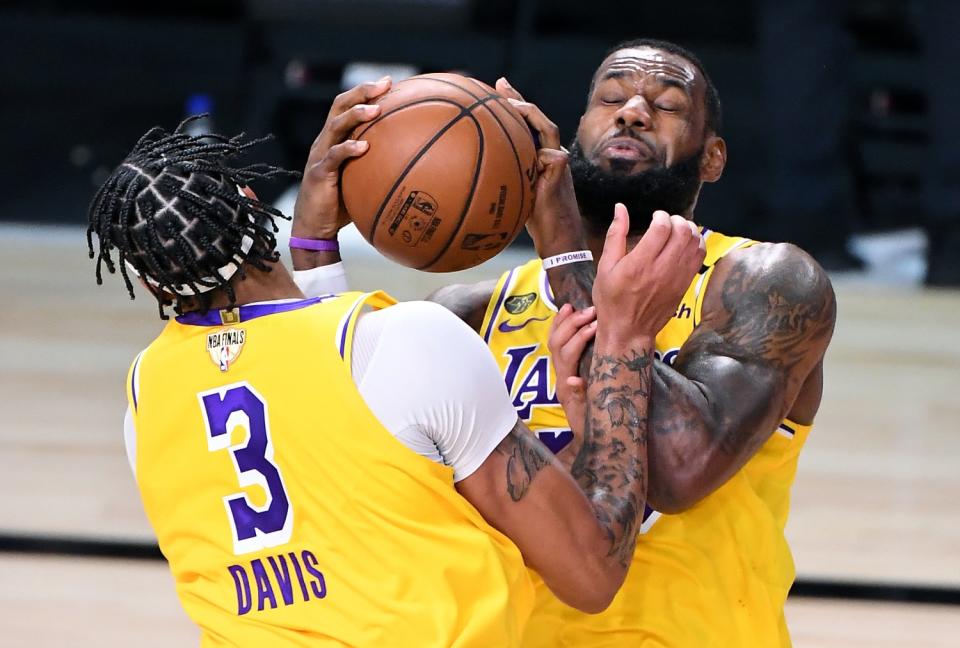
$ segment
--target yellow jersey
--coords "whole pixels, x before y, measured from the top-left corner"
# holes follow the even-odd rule
[[[789,507],[789,492],[795,475],[799,453],[811,428],[785,420],[755,455],[728,482],[688,510],[673,516],[646,509],[634,558],[625,583],[608,609],[599,615],[587,615],[561,604],[535,574],[536,600],[524,640],[525,648],[651,646],[678,648],[790,646],[782,607],[795,575],[792,557],[783,533]],[[498,362],[517,413],[554,453],[568,444],[573,436],[556,396],[555,374],[547,348],[550,325],[557,310],[540,260],[533,260],[502,275],[493,293],[480,331]],[[717,261],[732,250],[754,244],[749,239],[729,237],[703,229],[707,253],[703,268],[688,288],[672,320],[656,335],[656,358],[670,365],[699,322],[703,297]]]
[[[247,305],[231,310],[190,313],[171,322],[131,366],[126,387],[136,432],[136,475],[145,510],[174,577],[177,593],[188,614],[202,629],[202,646],[283,646],[290,645],[480,647],[519,645],[534,593],[519,550],[455,491],[451,469],[408,450],[380,424],[361,398],[350,374],[350,350],[355,323],[363,307],[386,307],[394,302],[383,294],[348,293],[339,297]]]

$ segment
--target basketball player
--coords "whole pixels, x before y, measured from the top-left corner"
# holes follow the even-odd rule
[[[134,361],[127,377],[126,443],[147,515],[171,568],[182,605],[202,630],[203,645],[517,646],[534,596],[524,562],[536,568],[559,598],[587,613],[607,606],[629,567],[646,495],[646,425],[653,361],[653,338],[704,259],[698,236],[680,219],[665,219],[628,255],[625,249],[629,218],[620,206],[594,286],[601,321],[596,330],[596,371],[586,382],[598,442],[584,453],[584,470],[604,476],[585,492],[517,418],[487,349],[468,328],[442,307],[424,302],[395,305],[382,293],[307,298],[277,257],[272,219],[280,214],[240,187],[284,172],[267,166],[230,167],[229,160],[258,142],[212,135],[194,138],[180,126],[172,134],[155,127],[144,135],[91,202],[88,244],[93,258],[93,233],[100,239],[96,276],[119,269],[132,298],[132,275],[157,299],[162,318],[169,304],[178,315]],[[297,209],[303,214],[327,188],[314,182],[362,150],[354,141],[331,142],[327,129],[314,145]],[[376,110],[346,108],[385,91],[389,81],[357,88],[338,99],[330,118],[347,133]],[[299,245],[311,246],[309,217],[295,223]],[[649,288],[641,297],[632,287],[639,283]]]
[[[782,607],[796,572],[783,532],[799,453],[811,429],[822,393],[822,360],[833,330],[837,310],[830,280],[810,256],[793,245],[762,243],[703,229],[707,258],[657,336],[650,415],[648,506],[628,579],[606,612],[591,617],[564,605],[536,577],[537,598],[524,643],[525,647],[654,645],[676,647],[789,646]],[[502,80],[497,84],[540,134],[552,181],[538,185],[535,216],[529,228],[540,256],[559,241],[575,250],[578,232],[601,267],[604,233],[616,202],[627,204],[634,219],[627,246],[643,240],[649,222],[640,216],[662,210],[693,220],[701,185],[719,180],[727,159],[718,93],[698,59],[683,48],[663,41],[639,40],[615,46],[596,71],[570,156],[568,174],[555,125]],[[576,367],[589,332],[590,313],[573,313],[568,303],[581,310],[590,304],[594,266],[586,262],[545,270],[537,258],[491,282],[445,288],[433,295],[480,333],[498,362],[519,417],[573,471],[595,442],[589,426],[584,427],[576,373],[586,377],[591,353]],[[556,328],[548,354],[548,340],[555,318]],[[561,407],[560,397],[570,405],[569,417]]]

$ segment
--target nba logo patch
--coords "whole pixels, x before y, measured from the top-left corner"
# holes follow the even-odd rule
[[[206,347],[212,361],[224,372],[235,362],[241,351],[245,342],[246,333],[244,329],[229,328],[208,334]]]

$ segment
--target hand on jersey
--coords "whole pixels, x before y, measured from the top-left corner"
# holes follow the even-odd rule
[[[561,147],[558,127],[535,105],[525,101],[518,91],[512,87],[504,77],[496,82],[496,88],[526,120],[528,125],[539,136],[540,148],[538,152],[538,175],[534,190],[534,211],[526,225],[539,257],[544,258],[561,253],[586,249],[586,244],[568,161],[570,155]]]
[[[553,321],[548,341],[548,345],[556,376],[556,395],[565,413],[574,435],[582,435],[586,412],[586,380],[578,376],[578,368],[581,357],[590,341],[594,338],[597,326],[596,311],[593,306],[576,312],[570,304],[563,304]]]
[[[600,331],[619,340],[627,340],[639,335],[654,338],[675,313],[678,306],[694,277],[701,267],[705,256],[705,245],[695,225],[681,216],[671,216],[663,211],[655,212],[646,232],[632,250],[627,251],[626,242],[630,217],[624,204],[617,204],[613,221],[607,233],[601,258],[598,263],[592,295]]]
[[[292,234],[298,237],[332,239],[350,220],[340,196],[340,168],[346,160],[363,155],[368,149],[368,142],[349,139],[350,135],[356,127],[377,117],[381,110],[379,105],[366,103],[386,93],[391,87],[391,77],[385,77],[377,81],[360,84],[336,97],[332,105],[323,128],[311,146],[294,210]]]

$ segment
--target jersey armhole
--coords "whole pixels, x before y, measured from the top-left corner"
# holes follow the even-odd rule
[[[784,419],[778,426],[775,433],[790,440],[797,438],[805,439],[813,427],[813,423],[805,425],[797,423],[789,419]]]
[[[514,268],[502,274],[491,296],[486,309],[481,327],[481,334],[485,343],[489,344],[490,338],[494,325],[498,318],[499,312],[508,293],[514,277],[517,272],[518,268]]]
[[[699,325],[702,317],[702,308],[704,297],[707,291],[708,284],[717,264],[722,259],[731,252],[735,250],[747,248],[757,244],[759,242],[751,239],[739,239],[732,244],[727,250],[720,254],[717,258],[706,270],[697,281],[695,289],[695,300],[693,316],[693,324],[694,328]]]
[[[348,373],[353,379],[352,364],[353,339],[356,327],[357,321],[365,306],[378,310],[391,306],[398,302],[382,291],[373,292],[360,294],[346,312],[336,330],[336,343],[338,351],[345,364]]]
[[[125,389],[129,406],[133,415],[137,413],[140,390],[140,367],[142,359],[147,349],[144,349],[136,356],[129,369],[127,375]]]

